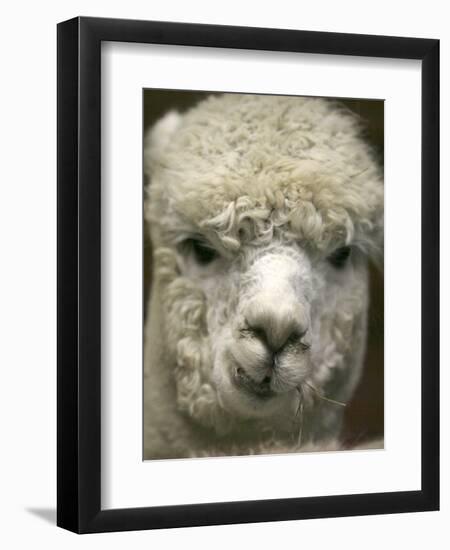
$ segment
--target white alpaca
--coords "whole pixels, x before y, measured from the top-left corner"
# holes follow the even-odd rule
[[[149,182],[145,211],[153,247],[153,279],[145,329],[144,434],[144,458],[157,458],[281,452],[299,450],[338,448],[344,405],[350,399],[361,374],[365,349],[368,290],[367,259],[381,259],[383,239],[383,185],[381,173],[367,144],[361,138],[358,118],[334,102],[322,99],[229,94],[208,98],[185,114],[169,113],[147,135],[145,147],[145,169]]]

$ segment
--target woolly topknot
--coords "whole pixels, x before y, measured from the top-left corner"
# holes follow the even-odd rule
[[[171,233],[162,229],[165,225],[173,228],[175,217],[186,230],[210,230],[212,237],[219,237],[226,249],[237,249],[243,240],[250,241],[261,236],[271,240],[275,228],[280,227],[294,238],[309,247],[324,251],[351,241],[374,257],[378,256],[382,247],[383,205],[383,183],[379,167],[369,146],[361,137],[360,119],[335,101],[318,98],[230,94],[208,98],[183,115],[171,112],[148,134],[145,170],[152,182],[146,215],[149,221],[161,225],[161,239],[170,243],[181,227]]]

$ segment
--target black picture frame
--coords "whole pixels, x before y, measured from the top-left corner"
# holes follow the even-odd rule
[[[58,276],[57,477],[57,525],[75,532],[84,533],[285,520],[439,510],[439,504],[439,40],[256,28],[78,17],[59,24],[57,29],[58,51],[58,132]],[[422,276],[421,439],[421,491],[415,491],[314,497],[101,510],[101,491],[101,282],[100,177],[101,163],[100,130],[101,126],[100,53],[102,41],[108,41],[263,50],[422,60],[422,220]]]

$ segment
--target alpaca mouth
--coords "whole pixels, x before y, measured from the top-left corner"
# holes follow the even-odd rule
[[[266,377],[262,382],[258,382],[249,377],[241,367],[237,367],[234,372],[234,381],[237,386],[253,396],[256,396],[262,399],[268,399],[275,396],[276,394],[271,388],[271,381],[270,377]]]

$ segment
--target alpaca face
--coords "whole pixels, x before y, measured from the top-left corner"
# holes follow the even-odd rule
[[[215,394],[215,399],[224,413],[236,418],[268,418],[279,415],[295,415],[300,399],[304,399],[311,387],[321,391],[337,377],[344,375],[347,383],[340,390],[340,399],[347,398],[353,378],[351,368],[360,368],[351,361],[364,345],[364,339],[354,343],[354,335],[361,331],[365,319],[367,303],[366,271],[365,263],[360,254],[349,246],[340,247],[326,256],[308,254],[297,242],[285,238],[280,230],[270,243],[257,246],[242,246],[238,254],[229,258],[203,236],[187,237],[177,249],[178,282],[184,279],[204,303],[205,319],[203,347],[208,347],[207,362],[203,370],[203,383],[210,385]],[[184,305],[180,302],[180,310],[187,305],[184,296]]]

